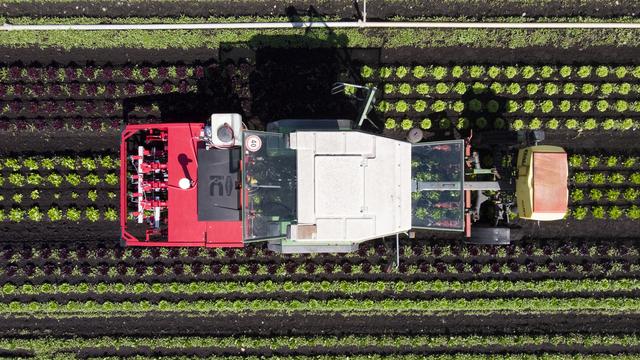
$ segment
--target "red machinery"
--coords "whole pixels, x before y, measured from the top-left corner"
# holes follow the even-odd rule
[[[127,125],[121,136],[121,180],[120,189],[121,209],[128,209],[120,212],[121,236],[126,246],[182,246],[243,247],[241,220],[238,171],[227,171],[234,150],[221,148],[203,152],[207,144],[204,137],[205,125],[201,123],[178,123],[168,124]],[[208,196],[217,198],[206,202],[210,205],[206,208],[197,199]],[[223,175],[213,174],[217,170],[222,170]],[[201,161],[206,161],[206,164],[197,165]]]

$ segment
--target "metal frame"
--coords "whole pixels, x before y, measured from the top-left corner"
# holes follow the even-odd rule
[[[462,147],[460,162],[462,167],[461,171],[462,175],[460,182],[460,189],[456,189],[461,192],[461,201],[460,206],[463,210],[465,206],[465,198],[466,198],[464,189],[465,185],[465,177],[464,173],[465,169],[465,150],[466,142],[463,138],[459,140],[449,140],[441,141],[427,142],[412,144],[412,147],[418,147],[459,143]],[[462,222],[462,226],[460,229],[428,227],[411,226],[414,229],[425,230],[444,231],[457,232],[461,232],[465,231],[465,216],[463,216]]]
[[[359,101],[364,101],[359,113],[357,121],[357,128],[361,128],[365,119],[369,121],[377,130],[378,126],[367,116],[370,111],[371,106],[375,103],[375,96],[378,91],[376,87],[372,87],[342,82],[335,82],[331,90],[332,95],[334,95],[344,91],[344,90],[348,85],[357,89],[361,89],[366,91],[366,97],[362,98],[355,95],[348,95]]]

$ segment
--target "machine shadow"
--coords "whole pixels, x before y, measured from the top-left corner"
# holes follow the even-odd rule
[[[379,63],[380,49],[361,49],[347,48],[348,42],[346,35],[335,33],[331,28],[307,28],[299,35],[256,35],[247,41],[221,44],[216,61],[205,64],[205,76],[197,81],[197,90],[193,92],[134,97],[125,99],[123,105],[125,123],[139,120],[131,116],[134,110],[153,105],[159,112],[159,116],[154,116],[152,121],[169,122],[205,122],[212,113],[240,113],[249,129],[264,130],[269,122],[285,119],[356,119],[359,105],[355,100],[343,94],[332,95],[331,90],[336,81],[365,85],[359,73],[360,64]]]

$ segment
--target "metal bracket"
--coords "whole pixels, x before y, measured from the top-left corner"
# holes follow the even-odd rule
[[[363,101],[363,105],[360,110],[357,120],[357,128],[361,127],[365,119],[369,121],[374,128],[379,129],[377,125],[367,116],[371,110],[376,101],[375,97],[377,93],[377,88],[341,82],[335,82],[331,90],[331,94],[335,95],[336,94],[343,93],[347,86],[362,90],[366,93],[364,97],[359,97],[355,94],[346,94],[351,97],[352,97],[358,101]]]

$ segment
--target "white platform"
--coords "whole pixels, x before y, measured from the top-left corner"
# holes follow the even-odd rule
[[[409,143],[354,131],[332,132],[298,132],[290,134],[290,147],[297,150],[297,199],[298,225],[291,226],[290,239],[299,244],[351,244],[407,231],[411,228],[411,147]]]

